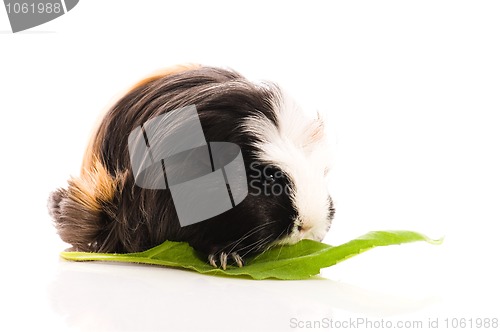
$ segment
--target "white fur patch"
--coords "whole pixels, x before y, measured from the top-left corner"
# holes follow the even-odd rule
[[[252,117],[244,124],[244,129],[258,135],[260,142],[255,146],[260,152],[258,157],[262,162],[275,165],[284,171],[291,179],[292,184],[291,199],[298,213],[298,217],[294,222],[293,230],[290,235],[274,244],[292,244],[304,239],[322,240],[329,228],[331,221],[329,217],[329,196],[325,176],[330,164],[330,160],[323,129],[323,123],[321,119],[308,117],[293,100],[282,93],[277,92],[274,102],[274,109],[277,116],[278,127],[266,117]]]

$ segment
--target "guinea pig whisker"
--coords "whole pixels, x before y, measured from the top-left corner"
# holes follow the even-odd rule
[[[233,245],[232,246],[229,251],[233,251],[233,249],[243,241],[252,235],[266,227],[276,222],[277,221],[271,221],[261,225],[260,225],[252,229],[236,240],[230,243],[229,245]]]
[[[247,250],[246,251],[242,256],[243,257],[251,252],[263,244],[266,243],[267,240],[272,237],[272,235],[268,235],[267,237],[260,239],[240,249],[241,250],[243,250],[249,248],[251,249]]]
[[[273,247],[274,246],[271,242],[271,244],[266,244],[266,248],[256,256],[256,258],[260,256]],[[283,234],[283,233],[287,232],[290,226],[286,228],[288,229],[283,230],[280,234],[277,235],[273,242],[279,239]],[[278,253],[278,257],[281,252],[282,248],[282,246],[281,245],[280,250]]]
[[[264,228],[264,226],[259,226],[246,233],[241,237],[234,241],[230,243],[231,247],[229,250],[229,251],[233,251],[238,245],[246,239]]]
[[[248,248],[252,248],[250,249],[245,251],[250,252],[254,249],[260,244],[266,241],[271,235],[270,235],[265,238],[260,239],[243,247],[238,250],[243,251]]]

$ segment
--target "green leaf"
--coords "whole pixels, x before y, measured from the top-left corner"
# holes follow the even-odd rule
[[[201,273],[231,276],[248,276],[254,279],[261,279],[272,278],[288,280],[305,279],[319,273],[321,268],[330,266],[375,247],[399,244],[419,241],[423,241],[433,244],[441,244],[443,239],[433,240],[424,235],[409,231],[374,231],[338,246],[334,246],[311,240],[303,240],[293,245],[278,246],[247,260],[246,265],[241,268],[230,266],[225,270],[215,268],[208,264],[205,257],[200,256],[195,250],[186,243],[167,241],[160,245],[144,252],[125,254],[92,253],[84,252],[64,252],[60,254],[64,259],[76,261],[107,261],[140,263],[182,268],[193,270]]]

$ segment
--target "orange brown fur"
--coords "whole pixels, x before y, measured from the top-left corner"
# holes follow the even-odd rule
[[[68,195],[83,206],[89,209],[97,211],[101,209],[102,203],[109,201],[113,198],[117,185],[116,180],[111,177],[108,172],[98,159],[94,156],[92,165],[83,169],[80,177],[69,179]]]
[[[169,76],[191,70],[195,69],[200,68],[200,65],[194,64],[187,64],[183,65],[179,65],[173,66],[160,70],[156,71],[149,76],[136,83],[129,91],[133,90],[163,77]]]

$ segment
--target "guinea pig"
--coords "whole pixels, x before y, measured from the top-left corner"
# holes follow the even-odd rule
[[[309,117],[300,107],[275,84],[267,82],[252,82],[233,70],[195,65],[173,67],[145,79],[136,84],[107,111],[94,132],[85,153],[80,175],[69,179],[67,188],[59,188],[49,196],[49,211],[61,239],[73,247],[69,250],[94,252],[125,253],[143,251],[167,241],[187,242],[214,267],[226,269],[228,264],[243,266],[245,258],[263,252],[274,245],[295,243],[303,239],[322,240],[329,229],[335,211],[325,178],[329,170],[330,156],[322,119],[318,116]],[[240,150],[247,182],[247,194],[239,203],[226,211],[202,221],[188,225],[181,226],[170,188],[152,189],[139,186],[131,164],[129,138],[134,129],[139,128],[149,120],[190,105],[195,106],[204,137],[210,142],[227,142],[235,144]]]

